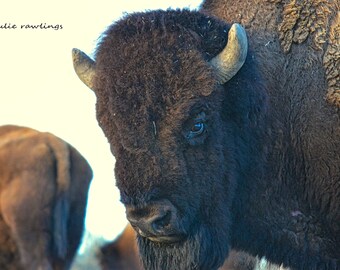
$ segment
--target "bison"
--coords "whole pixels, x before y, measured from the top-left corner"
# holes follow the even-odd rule
[[[136,234],[134,230],[131,226],[127,226],[119,237],[112,242],[105,245],[100,248],[100,252],[98,254],[98,258],[101,265],[101,269],[106,270],[143,270],[139,257],[136,238]]]
[[[214,7],[223,20],[208,13],[214,13],[208,2],[204,3],[201,11],[176,10],[154,11],[130,14],[109,26],[100,39],[93,60],[77,49],[72,50],[75,70],[82,81],[93,90],[97,99],[96,109],[97,119],[109,142],[116,160],[115,169],[116,183],[126,208],[126,216],[138,234],[139,251],[145,269],[216,269],[222,265],[231,247],[294,269],[340,269],[340,114],[336,107],[325,100],[327,84],[321,53],[314,48],[310,38],[292,45],[286,53],[279,44],[287,38],[276,30],[279,24],[283,30],[289,26],[278,21],[290,15],[285,11],[283,1],[225,1],[223,7]],[[338,4],[327,0],[333,27],[338,21],[333,9]],[[339,71],[332,63],[339,63],[329,55],[328,71],[334,75]],[[327,34],[330,43],[339,42],[334,36]],[[245,25],[248,35],[240,24],[230,23],[238,20]],[[324,49],[328,40],[319,44]],[[292,7],[292,15],[300,11]],[[314,16],[324,16],[316,10]],[[288,37],[297,34],[287,31]],[[305,23],[313,25],[313,20]]]
[[[0,261],[0,269],[7,270],[17,270],[21,269],[30,270],[65,270],[70,268],[71,263],[80,243],[83,231],[88,189],[92,176],[92,171],[88,163],[75,148],[50,133],[43,133],[29,128],[10,125],[0,127]]]

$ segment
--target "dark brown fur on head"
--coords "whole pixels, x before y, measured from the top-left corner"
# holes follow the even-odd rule
[[[227,41],[229,26],[217,20],[196,12],[182,11],[156,11],[152,12],[132,14],[108,28],[104,34],[96,52],[96,75],[94,89],[97,96],[97,118],[111,145],[112,151],[116,158],[115,172],[123,203],[128,206],[141,207],[155,200],[167,199],[176,207],[178,214],[178,226],[186,235],[186,239],[175,244],[156,243],[139,236],[139,244],[143,262],[146,269],[215,269],[222,264],[228,252],[229,225],[231,220],[229,210],[232,199],[235,180],[260,174],[258,166],[262,158],[262,145],[258,141],[263,132],[262,128],[265,109],[265,94],[255,70],[247,68],[247,72],[240,71],[230,82],[223,86],[218,84],[213,70],[207,62],[223,49]],[[189,139],[188,135],[198,117],[204,124],[206,131],[200,136]],[[255,65],[249,56],[245,66]]]

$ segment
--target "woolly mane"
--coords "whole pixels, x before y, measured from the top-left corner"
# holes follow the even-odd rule
[[[340,107],[340,77],[339,73],[340,67],[340,23],[339,2],[335,1],[321,0],[314,1],[310,0],[297,0],[281,1],[275,1],[276,4],[280,3],[284,3],[281,13],[282,19],[278,27],[279,36],[284,53],[289,52],[293,43],[300,44],[304,42],[309,38],[312,40],[313,49],[322,51],[323,55],[323,65],[325,70],[326,78],[328,84],[327,99],[330,103]]]
[[[324,55],[323,62],[326,73],[326,77],[328,85],[327,100],[338,107],[340,107],[340,13],[338,12],[335,19],[334,19],[330,29],[329,36],[328,46]],[[339,10],[339,5],[336,9]]]
[[[316,62],[322,62],[327,83],[327,88],[325,94],[327,101],[335,106],[340,107],[340,77],[339,72],[340,68],[340,24],[339,1],[327,0],[262,0],[258,1],[250,0],[245,0],[235,5],[229,0],[208,0],[203,3],[203,10],[209,14],[213,14],[228,21],[233,20],[240,22],[245,25],[250,33],[259,29],[266,29],[267,34],[267,42],[262,45],[268,46],[274,39],[278,38],[280,42],[282,51],[287,54],[292,53],[293,44],[300,46],[304,44],[311,49],[310,59],[306,59],[305,64],[308,66],[314,66]],[[270,32],[276,33],[277,37],[270,34]]]

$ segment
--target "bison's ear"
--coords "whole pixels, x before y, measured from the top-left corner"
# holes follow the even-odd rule
[[[210,64],[216,69],[217,73],[217,77],[218,81],[222,84],[226,82],[232,78],[240,69],[244,63],[246,58],[248,49],[248,45],[247,38],[245,30],[240,24],[234,23],[230,29],[228,35],[228,41],[225,47],[217,56],[210,60]]]
[[[93,60],[83,52],[81,50],[74,48],[72,51],[72,56],[74,69],[80,80],[87,86],[91,89],[93,90],[93,81],[95,74],[95,61]]]

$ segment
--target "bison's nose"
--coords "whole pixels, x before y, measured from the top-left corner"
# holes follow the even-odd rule
[[[147,206],[142,208],[138,208],[129,206],[126,207],[126,212],[127,218],[131,224],[135,229],[141,236],[146,237],[153,241],[166,242],[172,242],[176,241],[181,237],[182,233],[178,228],[177,215],[177,211],[174,205],[170,201],[166,200],[162,200],[151,204]]]

